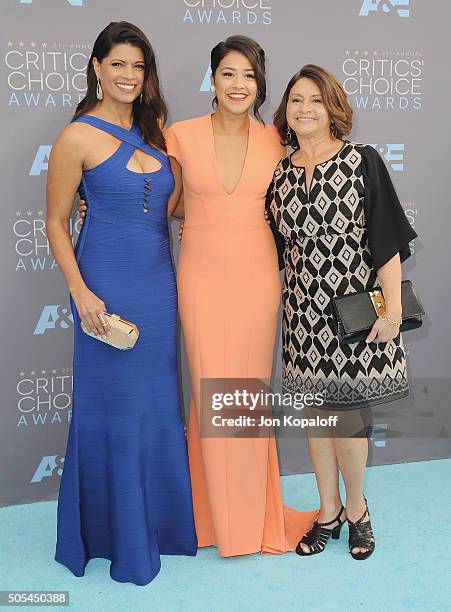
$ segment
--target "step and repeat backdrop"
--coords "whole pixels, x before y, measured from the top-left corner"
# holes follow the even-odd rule
[[[85,70],[95,37],[111,21],[125,20],[135,23],[148,35],[157,55],[160,75],[172,122],[211,111],[209,56],[212,46],[232,34],[243,33],[258,40],[267,53],[269,95],[264,107],[264,119],[269,122],[290,77],[305,63],[319,63],[340,78],[355,110],[355,125],[350,139],[374,145],[385,159],[409,221],[419,234],[402,274],[413,281],[428,313],[423,328],[405,335],[413,394],[406,401],[382,406],[375,412],[369,463],[375,465],[450,456],[449,425],[451,328],[450,323],[451,212],[448,193],[450,124],[449,35],[451,3],[446,0],[207,0],[4,0],[1,4],[1,65],[2,221],[0,228],[2,326],[0,389],[1,506],[55,498],[58,490],[71,414],[72,361],[72,319],[66,286],[49,248],[45,228],[45,188],[49,153],[57,134],[71,118],[85,91]],[[278,440],[282,474],[311,471],[305,438]],[[183,341],[180,337],[180,369],[185,411],[189,400],[189,383]],[[175,263],[178,255],[178,223],[171,222]],[[280,338],[274,353],[274,375],[280,375]],[[79,231],[75,217],[71,229],[75,244]]]

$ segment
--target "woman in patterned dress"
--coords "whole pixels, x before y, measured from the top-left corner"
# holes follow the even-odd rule
[[[267,213],[279,246],[279,259],[284,251],[285,275],[283,290],[283,387],[288,393],[323,392],[325,400],[324,407],[335,412],[344,423],[361,423],[360,409],[406,396],[409,392],[403,343],[399,331],[401,315],[401,264],[410,254],[409,243],[416,235],[405,216],[384,163],[374,148],[343,140],[352,128],[352,111],[343,88],[333,75],[318,66],[306,65],[290,81],[273,119],[283,143],[293,147],[294,152],[284,157],[277,166],[267,197]],[[326,438],[309,433],[308,442],[320,495],[320,513],[310,532],[299,542],[296,552],[303,556],[322,552],[330,536],[337,538],[346,516],[350,529],[349,546],[352,557],[363,560],[373,552],[375,545],[367,504],[362,492],[368,445],[366,435],[356,436],[333,434]],[[386,303],[385,318],[378,318],[366,341],[346,345],[340,344],[331,311],[331,298],[372,288],[377,284],[381,285]],[[346,510],[342,504],[339,491],[339,472],[343,475],[346,491]]]

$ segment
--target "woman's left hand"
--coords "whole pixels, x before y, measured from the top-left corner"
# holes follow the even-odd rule
[[[372,342],[387,342],[397,337],[399,333],[399,326],[394,327],[382,318],[378,317],[373,326],[371,331],[367,337],[366,340],[367,343]]]

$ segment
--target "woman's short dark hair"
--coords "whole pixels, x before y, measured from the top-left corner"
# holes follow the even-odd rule
[[[252,108],[254,115],[260,123],[265,124],[258,111],[266,99],[266,83],[265,60],[265,53],[263,49],[256,41],[249,37],[241,35],[235,35],[229,37],[224,41],[217,44],[211,51],[211,66],[212,76],[214,77],[220,63],[229,52],[236,51],[245,56],[249,61],[254,71],[257,85],[257,96]],[[216,95],[213,100],[213,108],[217,105]]]
[[[113,47],[120,44],[128,44],[141,49],[144,56],[144,78],[142,94],[142,103],[139,96],[133,103],[133,117],[139,125],[145,142],[158,148],[166,150],[165,140],[162,131],[167,119],[167,108],[161,92],[154,53],[149,40],[139,28],[132,24],[124,21],[111,23],[100,33],[95,42],[87,69],[87,93],[77,106],[74,118],[86,113],[93,109],[98,103],[96,95],[97,79],[93,65],[94,56],[100,63],[108,55]]]
[[[287,130],[288,126],[286,118],[286,114],[288,99],[291,91],[296,82],[303,78],[308,78],[315,82],[320,90],[322,99],[331,121],[335,126],[334,134],[337,138],[341,138],[345,135],[349,134],[352,128],[352,119],[353,111],[350,105],[345,92],[341,84],[333,74],[321,67],[311,64],[307,64],[291,78],[283,95],[282,100],[274,115],[273,120],[274,124],[278,131],[281,139],[281,144],[290,146],[294,148],[299,148],[299,144],[295,133],[291,130],[291,137],[287,138]]]

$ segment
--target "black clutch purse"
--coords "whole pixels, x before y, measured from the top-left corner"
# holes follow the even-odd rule
[[[371,290],[353,293],[331,299],[332,311],[337,328],[339,341],[345,344],[357,342],[366,339],[379,315],[384,314],[385,310],[385,301],[380,287],[375,287]],[[423,321],[424,310],[415,292],[412,282],[404,279],[401,284],[402,322],[399,330],[403,332],[420,327]]]

